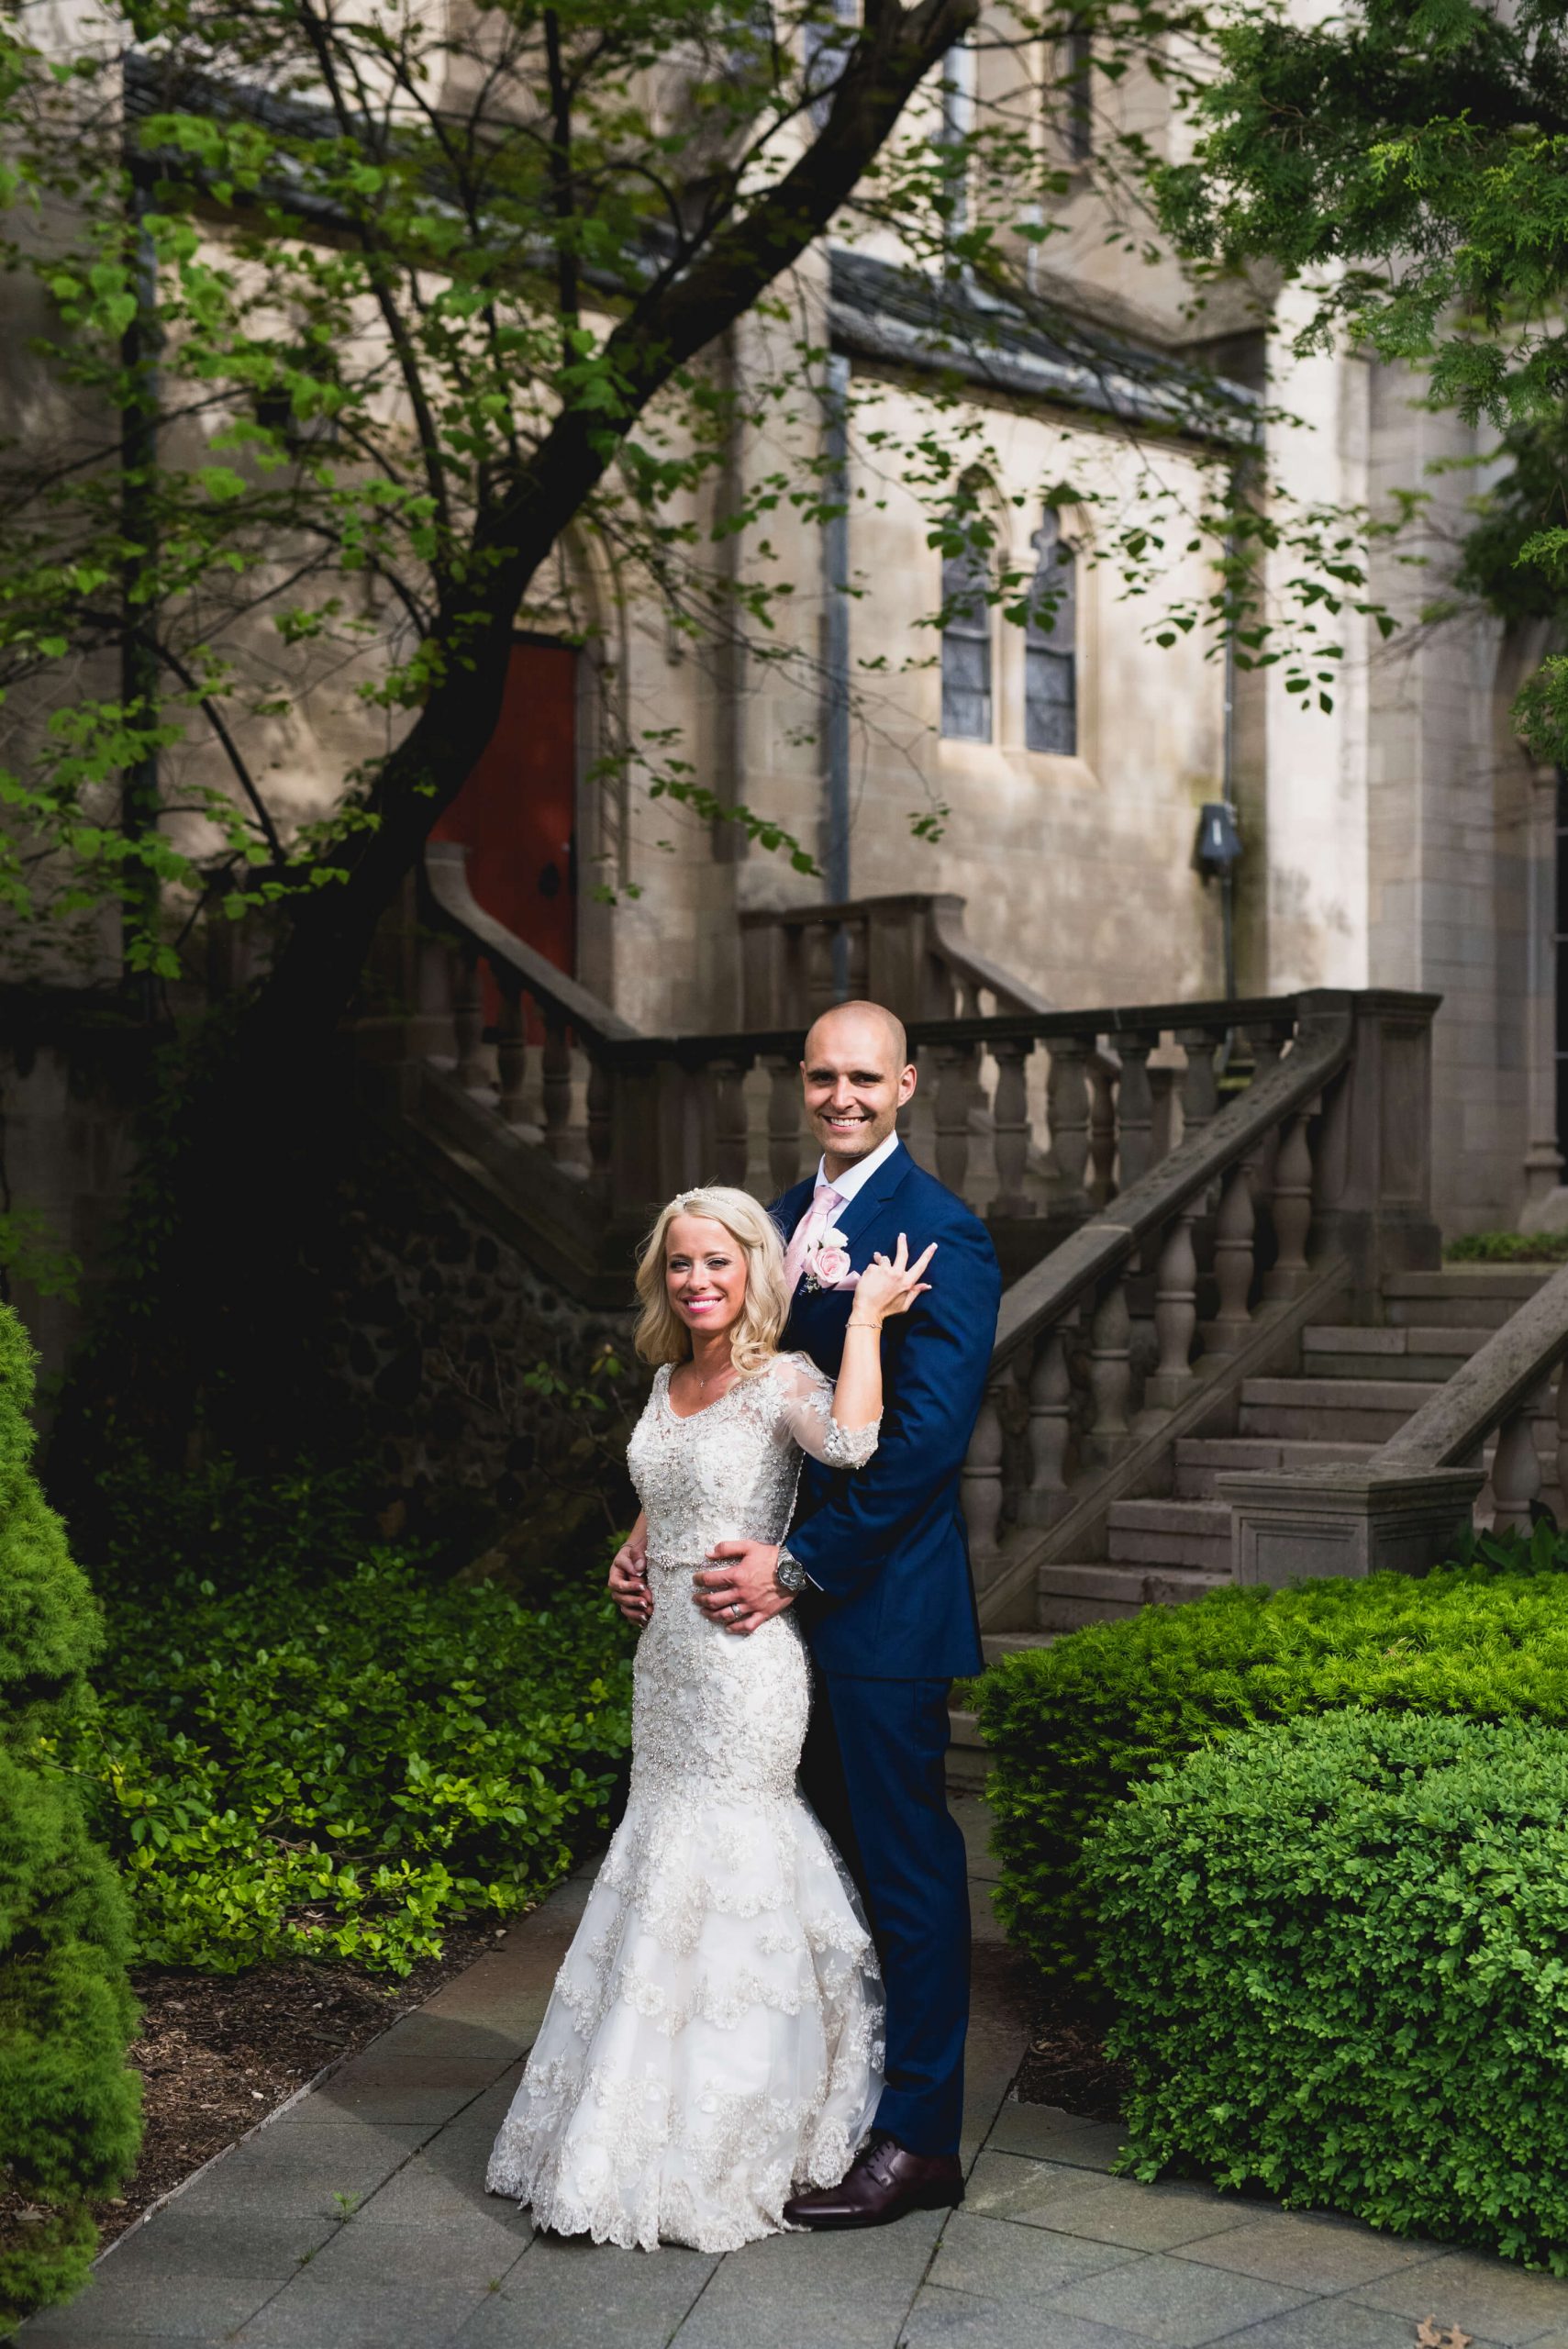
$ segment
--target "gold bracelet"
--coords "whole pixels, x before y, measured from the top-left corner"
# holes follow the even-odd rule
[[[858,1319],[851,1315],[846,1324],[846,1328],[865,1327],[879,1330],[883,1325],[880,1321],[872,1320],[862,1318]]]

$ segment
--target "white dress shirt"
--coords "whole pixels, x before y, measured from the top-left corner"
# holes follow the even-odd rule
[[[826,1174],[825,1157],[820,1160],[817,1179],[819,1184],[829,1183],[838,1195],[841,1205],[847,1205],[870,1178],[901,1146],[898,1135],[895,1130],[871,1153],[852,1163],[844,1173],[830,1178]]]

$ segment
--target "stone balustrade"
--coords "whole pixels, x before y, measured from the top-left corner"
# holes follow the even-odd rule
[[[1044,996],[982,952],[964,930],[964,899],[952,894],[913,892],[832,903],[741,913],[742,1024],[760,1030],[806,1023],[837,1001],[868,997],[884,1005],[907,1023],[990,1013],[1044,1011],[1053,1008]]]
[[[1427,1197],[1432,996],[1313,990],[1290,997],[1062,1011],[1024,1007],[909,1019],[920,1085],[902,1124],[914,1152],[988,1220],[1007,1276],[990,1382],[964,1474],[964,1498],[984,1620],[995,1630],[1030,1625],[1041,1548],[1093,1557],[1109,1501],[1149,1484],[1176,1435],[1200,1427],[1227,1390],[1266,1364],[1312,1311],[1342,1289],[1350,1319],[1374,1319],[1384,1273],[1435,1266],[1440,1248]],[[714,1178],[769,1198],[806,1172],[816,1150],[804,1128],[797,1061],[811,987],[789,1023],[725,1034],[646,1035],[627,1024],[483,913],[468,891],[461,848],[429,852],[428,947],[416,1026],[423,1112],[558,1244],[561,1277],[601,1303],[627,1294],[635,1243],[662,1200]],[[862,983],[892,995],[868,959]]]

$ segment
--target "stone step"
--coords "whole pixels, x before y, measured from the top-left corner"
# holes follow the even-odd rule
[[[1496,1329],[1526,1300],[1536,1293],[1555,1268],[1549,1265],[1449,1265],[1439,1271],[1390,1275],[1385,1278],[1383,1295],[1388,1322],[1395,1326],[1425,1326],[1434,1324]]]
[[[1214,1499],[1218,1475],[1250,1470],[1272,1471],[1305,1469],[1361,1461],[1372,1456],[1373,1443],[1349,1441],[1318,1442],[1240,1435],[1227,1437],[1178,1439],[1174,1448],[1175,1492],[1177,1498],[1200,1500]]]
[[[995,1663],[1003,1655],[1045,1648],[1052,1644],[1054,1635],[1041,1631],[984,1634],[981,1642],[985,1662],[988,1665]]]
[[[1151,1498],[1118,1502],[1107,1514],[1107,1545],[1110,1561],[1117,1564],[1202,1570],[1228,1575],[1232,1556],[1229,1508],[1213,1499]]]
[[[1240,1433],[1319,1442],[1347,1441],[1382,1444],[1399,1430],[1419,1405],[1440,1391],[1441,1382],[1301,1376],[1293,1378],[1261,1377],[1246,1380],[1240,1388]]]
[[[1367,1327],[1323,1325],[1302,1331],[1302,1368],[1307,1375],[1345,1377],[1412,1378],[1440,1382],[1485,1343],[1489,1333],[1476,1327],[1424,1325]]]
[[[1041,1566],[1038,1577],[1038,1620],[1042,1631],[1062,1633],[1094,1622],[1127,1620],[1147,1606],[1182,1603],[1230,1586],[1230,1573],[1097,1562],[1082,1564],[1055,1563]]]

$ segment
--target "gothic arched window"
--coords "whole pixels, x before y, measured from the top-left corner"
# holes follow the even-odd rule
[[[962,544],[945,555],[942,566],[941,734],[953,739],[989,741],[993,734],[991,562],[973,499],[967,500],[954,512],[953,526],[965,533]]]
[[[1072,755],[1077,749],[1076,630],[1076,561],[1073,549],[1062,541],[1056,510],[1049,507],[1032,541],[1038,559],[1031,586],[1025,652],[1025,740],[1028,750]]]

